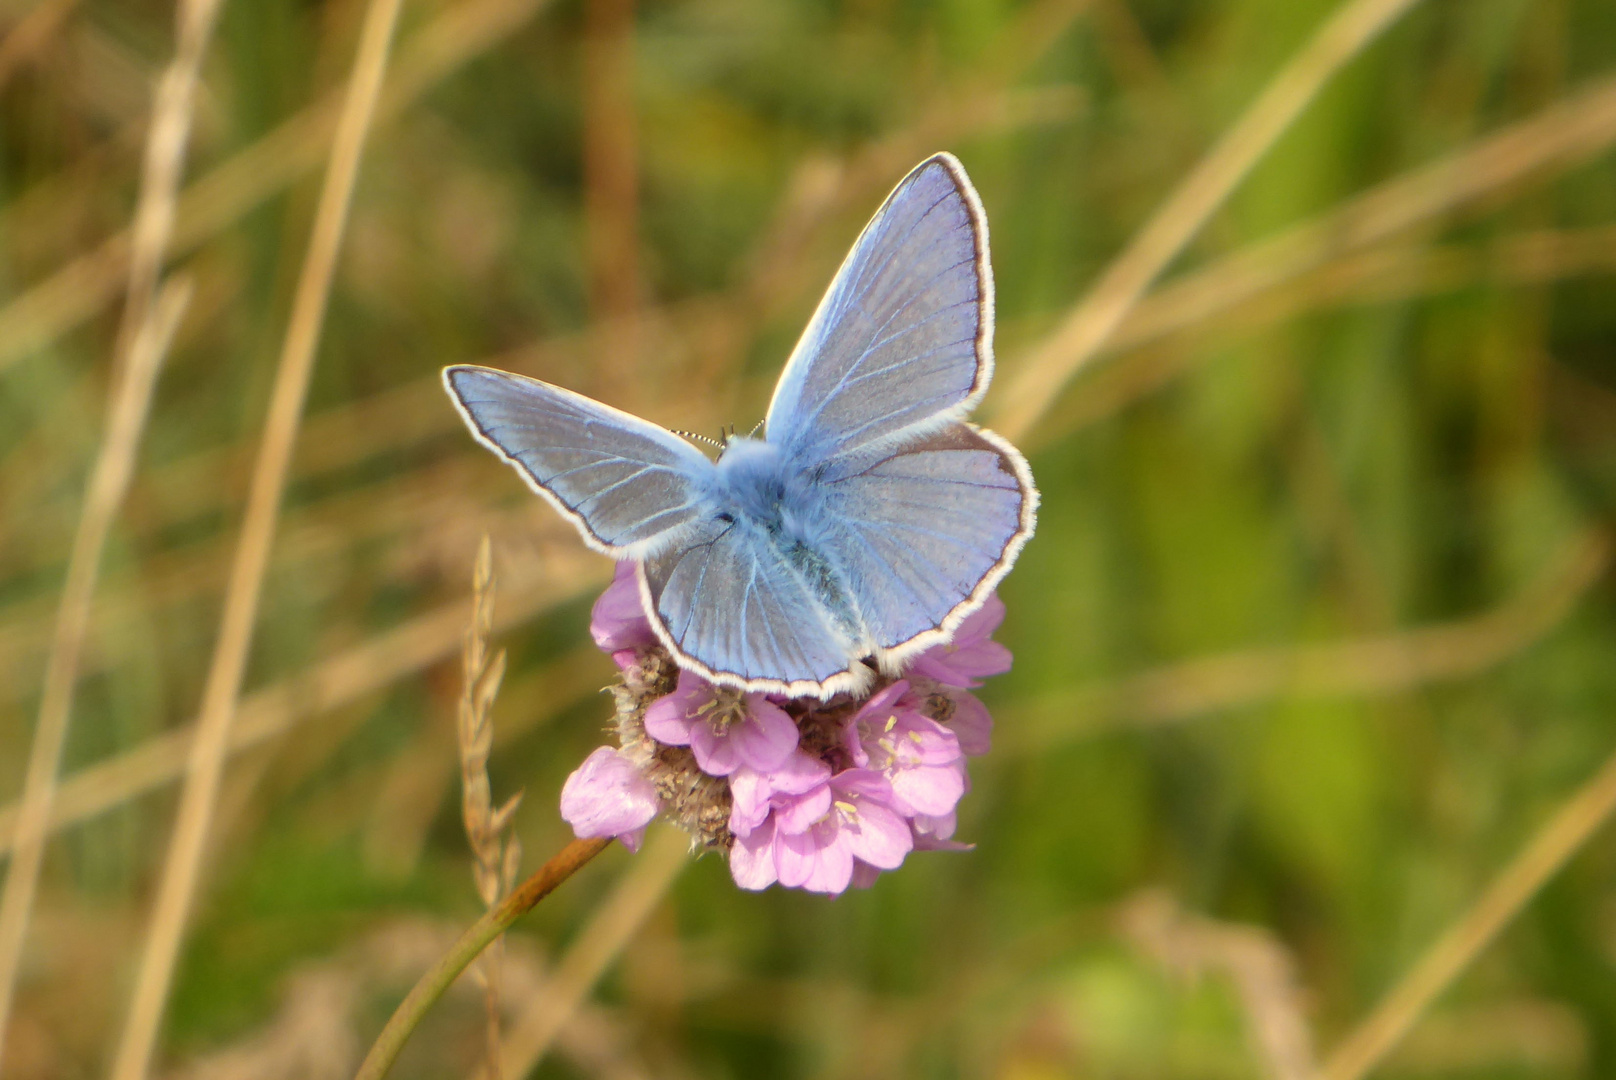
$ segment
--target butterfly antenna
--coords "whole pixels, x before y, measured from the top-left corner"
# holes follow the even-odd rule
[[[719,449],[723,449],[724,443],[704,435],[684,430],[674,429],[673,433],[692,441],[705,444]]]
[[[764,420],[760,420],[754,427],[749,434],[749,438],[756,438],[759,432],[763,429],[765,422]]]

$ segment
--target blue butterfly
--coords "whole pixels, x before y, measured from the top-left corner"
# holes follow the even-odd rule
[[[857,239],[784,368],[766,416],[763,438],[730,438],[715,461],[685,439],[634,416],[551,384],[487,368],[457,365],[444,370],[445,385],[476,438],[507,461],[600,552],[637,562],[642,603],[657,635],[679,662],[715,683],[756,691],[823,698],[869,686],[875,668],[891,673],[917,652],[948,640],[957,626],[986,601],[1033,531],[1038,495],[1025,459],[1006,440],[962,420],[986,392],[993,370],[993,287],[985,213],[961,164],[942,152],[924,161],[900,182]]]

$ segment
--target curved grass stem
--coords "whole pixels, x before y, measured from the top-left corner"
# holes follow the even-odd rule
[[[356,1075],[356,1080],[379,1080],[384,1077],[422,1018],[481,952],[541,900],[611,843],[611,839],[575,839],[518,886],[506,899],[473,924],[419,981],[402,1001],[366,1055]]]

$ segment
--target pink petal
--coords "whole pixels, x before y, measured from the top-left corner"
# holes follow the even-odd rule
[[[803,795],[776,795],[774,802],[775,808],[774,815],[779,831],[788,834],[799,834],[809,829],[831,811],[833,800],[830,785],[822,785]]]
[[[831,785],[840,799],[858,796],[872,798],[883,802],[891,798],[892,792],[889,782],[881,773],[865,769],[849,769],[837,774],[831,778]]]
[[[814,870],[802,884],[803,888],[808,891],[838,896],[847,889],[851,880],[854,859],[844,844],[823,849]]]
[[[895,704],[909,689],[909,683],[904,680],[899,680],[869,698],[855,715],[855,719],[869,723],[873,732],[884,726],[886,718],[893,710]]]
[[[956,813],[951,812],[943,815],[914,815],[910,823],[915,835],[916,849],[929,848],[952,837],[957,827]],[[955,849],[962,849],[970,845],[960,845]]]
[[[685,746],[691,743],[693,724],[687,713],[687,705],[677,690],[656,700],[645,711],[643,722],[646,733],[658,742],[672,746]]]
[[[732,833],[739,837],[746,836],[764,823],[770,813],[770,798],[773,793],[766,776],[750,768],[742,767],[730,776],[729,783],[732,799],[732,809],[729,825]]]
[[[609,747],[601,747],[594,751],[567,779],[561,792],[561,813],[579,838],[624,836],[640,830],[656,816],[659,806],[654,787],[620,751]]]
[[[968,756],[980,756],[989,752],[991,745],[992,718],[986,707],[972,694],[961,691],[951,695],[956,707],[948,725],[955,735],[962,751]]]
[[[907,764],[944,765],[960,760],[963,755],[956,734],[929,717],[914,713],[903,713],[892,734],[896,748],[895,755]]]
[[[791,717],[759,693],[747,696],[748,718],[730,728],[729,736],[734,745],[735,752],[741,762],[765,773],[783,765],[797,748],[800,732]]]
[[[638,851],[643,841],[647,829],[643,827],[627,833],[619,834],[616,838],[627,850],[633,853]]]
[[[882,871],[860,860],[855,860],[851,881],[851,886],[860,889],[867,889],[873,886]]]
[[[1004,604],[995,593],[975,612],[968,616],[954,632],[949,641],[925,651],[912,664],[910,670],[950,686],[973,687],[981,685],[981,678],[1009,671],[1012,660],[1010,650],[991,640],[991,634],[1003,620]]]
[[[779,767],[769,772],[766,777],[769,786],[773,792],[781,794],[798,795],[806,794],[831,779],[831,768],[822,760],[799,750],[795,752]]]
[[[913,846],[913,838],[906,820],[884,804],[871,799],[859,799],[854,821],[842,825],[841,833],[851,854],[880,869],[896,869]]]
[[[1003,621],[1006,609],[1002,599],[995,593],[991,594],[977,610],[965,618],[956,629],[953,641],[962,647],[987,640]]]
[[[707,720],[697,720],[690,726],[690,745],[699,766],[706,773],[713,776],[729,776],[743,764],[731,733],[717,734]]]
[[[604,651],[612,653],[653,644],[656,638],[644,613],[638,585],[635,562],[625,560],[617,563],[612,583],[597,600],[593,608],[590,630],[595,643]]]
[[[886,729],[888,720],[892,718],[896,704],[910,688],[907,681],[900,680],[881,690],[864,703],[856,713],[849,718],[843,730],[844,745],[854,766],[862,769],[870,764],[870,756],[864,744],[866,738],[879,739]]]
[[[821,822],[806,833],[791,835],[777,832],[775,839],[776,866],[781,884],[820,892],[839,893],[847,887],[852,873],[852,854],[840,836],[837,821],[832,817]]]
[[[914,851],[939,851],[962,852],[975,850],[975,845],[959,842],[949,839],[939,839],[929,835],[922,834],[915,837]]]
[[[843,728],[842,735],[843,745],[854,767],[865,768],[869,766],[871,758],[865,748],[857,715],[848,718]]]
[[[756,891],[766,888],[777,880],[774,847],[775,831],[772,821],[768,821],[745,837],[738,836],[729,853],[729,864],[733,879],[740,888]]]
[[[889,777],[894,794],[913,813],[935,816],[951,813],[964,793],[965,783],[963,769],[956,763],[942,766],[923,766],[896,769]]]

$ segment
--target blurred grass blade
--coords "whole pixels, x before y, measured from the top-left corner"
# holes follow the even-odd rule
[[[32,10],[0,40],[0,91],[4,90],[13,75],[22,67],[30,62],[53,39],[80,0],[41,0]]]
[[[1602,531],[1579,536],[1529,587],[1497,608],[1471,618],[1374,637],[1339,642],[1247,650],[1182,662],[1095,687],[1081,687],[1005,709],[1016,722],[1002,724],[995,740],[1001,753],[1037,752],[1072,739],[1125,726],[1156,726],[1250,705],[1284,695],[1296,698],[1377,696],[1400,693],[1435,682],[1471,678],[1519,654],[1560,624],[1609,567],[1610,542]]]
[[[459,648],[464,628],[464,602],[455,601],[322,662],[309,672],[288,678],[242,698],[231,733],[230,754],[236,754],[282,735],[311,718],[345,706],[448,657]],[[159,735],[104,762],[78,770],[61,781],[49,824],[52,832],[77,824],[172,782],[183,775],[196,732],[195,725]],[[509,592],[493,625],[495,633],[514,626],[604,580],[581,571],[564,590],[536,589]],[[599,676],[574,653],[546,671],[557,704],[567,704],[599,688]],[[18,805],[0,806],[0,856],[13,850],[19,818]]]
[[[1143,294],[1334,75],[1418,0],[1346,0],[1293,58],[1175,191],[1048,339],[1020,364],[994,411],[994,426],[1009,439],[1021,440],[1075,372],[1095,354]]]
[[[182,0],[176,9],[176,51],[156,87],[132,232],[134,248],[128,269],[127,298],[113,356],[117,385],[109,404],[105,438],[95,464],[71,550],[25,780],[16,846],[0,904],[0,1066],[3,1061],[17,971],[42,859],[60,763],[67,736],[79,666],[106,541],[129,487],[159,371],[192,294],[192,280],[172,281],[159,298],[158,290],[191,132],[201,67],[219,12],[220,0]],[[8,73],[6,49],[19,34],[47,35],[67,13],[67,5],[48,3],[34,11],[0,49],[0,84]]]
[[[1136,350],[1172,335],[1197,330],[1227,312],[1298,280],[1301,276],[1371,247],[1525,180],[1582,162],[1616,142],[1616,78],[1606,78],[1435,162],[1386,181],[1327,212],[1177,278],[1143,298],[1119,325],[1102,351]],[[1061,415],[1022,440],[1024,449],[1045,445],[1079,425],[1103,418],[1139,395],[1135,382],[1153,390],[1174,373],[1143,373],[1112,375],[1122,386]],[[1598,254],[1604,239],[1599,229],[1589,229],[1582,264],[1595,271],[1608,262]],[[1520,250],[1509,261],[1511,274],[1528,275],[1541,265],[1542,251]]]
[[[1616,814],[1616,755],[1612,755],[1586,784],[1566,800],[1474,904],[1436,940],[1366,1019],[1354,1028],[1321,1069],[1318,1080],[1362,1080],[1411,1029],[1432,1003],[1457,979],[1553,876]]]
[[[176,254],[187,252],[240,219],[246,213],[320,165],[338,122],[343,92],[339,90],[291,118],[190,185],[180,197],[172,246]],[[114,297],[130,256],[130,234],[119,232],[0,307],[0,371],[87,320]],[[378,122],[383,124],[414,103],[429,88],[488,49],[537,13],[548,0],[472,0],[451,6],[411,37],[376,108]]]
[[[555,968],[542,993],[530,1000],[507,1038],[502,1057],[502,1073],[505,1080],[522,1080],[537,1067],[566,1023],[666,895],[681,871],[691,862],[689,835],[668,826],[653,831],[648,843]]]
[[[69,727],[80,658],[89,628],[91,608],[107,538],[128,488],[157,377],[175,331],[190,299],[191,281],[187,278],[168,282],[158,297],[153,317],[136,332],[119,385],[110,405],[106,439],[92,471],[79,528],[75,536],[49,656],[23,791],[9,842],[13,853],[0,902],[0,1064],[4,1064],[4,1051],[17,975],[58,788],[57,777]]]
[[[112,1070],[113,1080],[142,1080],[148,1073],[201,868],[217,797],[282,496],[364,146],[386,66],[402,0],[370,0],[356,56],[290,317],[229,583],[184,786],[128,1016]]]
[[[489,911],[459,938],[444,957],[418,981],[394,1013],[362,1061],[355,1080],[382,1080],[421,1020],[464,970],[500,935],[573,874],[614,842],[609,838],[574,839],[496,907]]]

